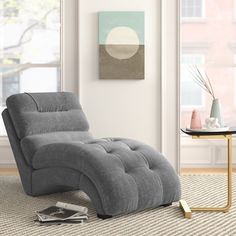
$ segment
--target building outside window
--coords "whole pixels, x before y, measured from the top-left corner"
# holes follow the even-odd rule
[[[0,114],[5,108],[6,100],[8,96],[16,93],[31,92],[53,92],[61,90],[61,51],[60,53],[61,45],[61,0],[36,0],[32,1],[28,0],[4,0],[0,2]],[[0,136],[7,135],[1,118],[0,121]]]
[[[204,63],[204,55],[198,54],[192,54],[188,53],[190,54],[182,54],[181,61],[181,72],[182,70],[181,77],[181,101],[182,109],[184,110],[188,110],[193,108],[191,107],[195,107],[200,109],[204,107],[205,103],[205,95],[202,90],[194,81],[192,77],[191,71],[192,71],[194,66],[199,66],[203,65]],[[199,70],[201,70],[200,66]]]
[[[20,73],[16,71],[12,72],[11,69],[6,67],[6,68],[2,70],[2,104],[0,105],[5,106],[6,104],[6,100],[10,95],[15,94],[20,92]],[[13,58],[8,58],[8,63],[12,64],[19,64],[19,59]],[[1,64],[7,64],[7,63],[1,62]]]
[[[182,0],[182,16],[184,19],[199,18],[204,18],[205,16],[205,0]]]
[[[181,97],[180,124],[181,128],[189,127],[191,120],[192,111],[198,109],[201,117],[202,125],[204,125],[205,121],[210,115],[213,97],[189,80],[190,76],[186,67],[191,63],[197,65],[201,63],[200,67],[202,72],[207,74],[211,81],[215,96],[220,100],[222,114],[225,126],[236,127],[236,46],[236,36],[235,7],[236,0],[220,1],[215,1],[207,0],[203,1],[187,0],[181,0],[182,18],[180,25],[181,42],[180,45],[181,56],[180,75],[180,93]],[[189,137],[181,133],[180,144],[181,142],[181,167],[189,167],[193,168],[198,167],[223,167],[227,159],[227,154],[224,142],[213,140],[193,140]],[[236,160],[234,155],[234,163]],[[204,18],[204,21],[200,20]]]
[[[213,88],[215,92],[215,96],[220,99],[224,118],[225,124],[229,126],[236,126],[236,111],[235,106],[236,100],[235,69],[236,63],[235,59],[236,41],[236,27],[234,13],[235,0],[229,0],[226,5],[226,1],[213,1],[207,0],[203,1],[187,0],[182,0],[181,4],[182,9],[192,6],[196,6],[198,1],[198,6],[206,9],[207,13],[205,22],[183,22],[180,24],[181,38],[181,82],[181,92],[181,127],[185,127],[189,125],[191,117],[191,110],[195,109],[199,109],[199,104],[204,105],[200,112],[204,124],[205,118],[210,117],[210,111],[213,98],[203,91],[204,96],[200,96],[199,89],[193,83],[187,82],[186,66],[190,61],[197,64],[202,60],[203,64],[201,67],[203,71],[205,71],[211,80]],[[190,59],[189,54],[193,55],[204,55],[204,59],[200,59],[200,57],[196,56],[195,59]],[[182,12],[182,18],[191,15]],[[192,100],[192,96],[199,97]],[[186,109],[186,105],[189,105],[189,110]],[[194,17],[197,15],[191,11]]]

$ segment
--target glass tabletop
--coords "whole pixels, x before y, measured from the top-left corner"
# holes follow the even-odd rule
[[[227,135],[236,134],[236,127],[231,127],[226,131],[206,131],[202,130],[204,131],[196,130],[198,131],[189,130],[185,128],[181,128],[181,131],[188,135],[195,136],[202,135],[200,136],[206,135],[204,136],[217,135]]]

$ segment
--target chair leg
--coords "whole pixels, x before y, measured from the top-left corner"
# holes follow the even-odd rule
[[[173,204],[171,203],[166,203],[168,204],[164,204],[160,206],[167,207],[171,205]]]
[[[112,218],[112,216],[110,215],[105,215],[97,214],[97,217],[103,220],[110,218]]]

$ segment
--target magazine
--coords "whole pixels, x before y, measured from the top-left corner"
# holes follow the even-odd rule
[[[67,203],[61,202],[57,202],[56,205],[58,207],[64,208],[65,209],[77,211],[82,213],[87,214],[88,212],[88,208],[86,207],[81,206]]]
[[[88,220],[88,210],[86,207],[65,203],[61,202],[57,202],[56,206],[51,206],[43,210],[39,211],[36,212],[36,217],[35,224],[42,225],[46,225],[60,224],[64,223],[66,224],[83,223],[83,222]]]
[[[44,222],[40,221],[37,219],[35,219],[34,222],[36,225],[43,225],[47,226],[54,225],[69,224],[76,224],[80,223],[78,224],[82,224],[85,222],[82,220],[66,220],[62,222],[60,221],[50,221]]]

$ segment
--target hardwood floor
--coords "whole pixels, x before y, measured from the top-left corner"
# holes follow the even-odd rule
[[[196,174],[227,174],[227,168],[182,168],[180,172],[181,175]],[[233,173],[236,173],[236,168],[233,168]]]
[[[0,168],[0,176],[15,176],[19,175],[18,170],[15,168]]]
[[[225,168],[182,168],[180,173],[181,175],[196,174],[222,174],[227,173],[227,169]],[[15,168],[0,168],[0,176],[14,176],[19,175],[18,170]],[[233,172],[236,173],[236,168],[235,169],[234,167]]]

